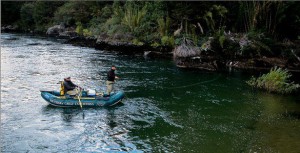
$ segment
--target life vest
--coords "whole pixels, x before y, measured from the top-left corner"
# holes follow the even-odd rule
[[[60,94],[62,97],[65,93],[64,92],[64,82],[62,81],[60,81],[61,86],[60,87]]]

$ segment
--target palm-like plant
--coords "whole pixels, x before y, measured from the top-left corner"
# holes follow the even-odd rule
[[[139,9],[135,6],[129,5],[125,11],[124,18],[123,17],[122,23],[127,26],[128,26],[128,27],[130,31],[131,32],[135,32],[140,26],[141,22],[143,18],[146,14],[147,13],[147,9],[145,5],[142,9]]]

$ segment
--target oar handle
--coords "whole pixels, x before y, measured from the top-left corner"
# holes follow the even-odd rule
[[[81,88],[77,89],[79,88],[76,88],[78,100],[81,108],[82,110],[83,105],[82,107],[82,103],[80,99],[81,95]]]

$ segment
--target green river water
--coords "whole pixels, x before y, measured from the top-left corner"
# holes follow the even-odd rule
[[[1,37],[1,152],[177,152],[220,153],[260,152],[277,153],[300,153],[300,95],[287,96],[271,94],[251,89],[245,82],[252,76],[248,73],[234,70],[226,72],[211,72],[196,70],[186,70],[177,68],[171,60],[153,59],[146,59],[142,56],[123,55],[116,52],[102,51],[89,48],[72,46],[55,40],[4,33]],[[105,75],[111,65],[116,65],[118,69],[116,73],[120,78],[115,85],[116,90],[124,90],[126,97],[121,105],[105,108],[59,108],[48,105],[41,97],[39,89],[44,88],[58,90],[59,86],[57,82],[66,76],[71,76],[76,83],[86,88],[105,90]]]

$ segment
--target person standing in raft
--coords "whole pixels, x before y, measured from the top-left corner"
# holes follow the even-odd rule
[[[107,86],[106,95],[103,96],[107,97],[105,96],[110,96],[110,94],[112,91],[114,87],[113,86],[114,82],[115,84],[115,79],[116,79],[120,78],[116,76],[115,73],[116,67],[113,65],[109,71],[107,73],[107,79],[106,84]]]
[[[81,87],[78,87],[80,86],[74,84],[71,80],[71,77],[67,77],[65,78],[64,79],[64,84],[63,82],[64,88],[64,93],[70,95],[75,95],[77,94],[76,87],[80,88],[81,91]]]

